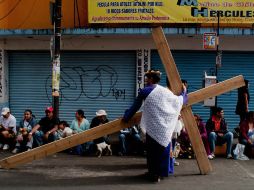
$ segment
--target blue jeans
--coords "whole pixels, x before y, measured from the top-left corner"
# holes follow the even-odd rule
[[[139,142],[141,141],[140,136],[139,134],[128,134],[120,133],[119,137],[120,145],[120,149],[121,153],[126,154],[127,152],[127,146],[126,137],[127,135],[131,135],[132,139],[134,139],[135,142]]]
[[[47,143],[55,141],[57,137],[56,135],[51,133],[48,137],[48,141],[46,142],[44,138],[42,137],[44,137],[44,133],[41,131],[36,131],[33,136],[34,142],[36,145],[36,146],[40,146],[44,144],[48,144]]]
[[[221,137],[219,137],[220,138],[220,143],[225,144],[225,143],[227,144],[227,148],[226,153],[227,155],[231,154],[232,145],[233,141],[233,134],[232,132],[228,132]],[[215,149],[216,142],[218,141],[218,135],[214,132],[211,132],[209,135],[209,141],[211,152],[214,153]]]

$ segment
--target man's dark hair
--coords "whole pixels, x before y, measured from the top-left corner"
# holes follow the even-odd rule
[[[212,110],[212,115],[216,115],[217,113],[222,111],[223,109],[220,107],[213,107]]]

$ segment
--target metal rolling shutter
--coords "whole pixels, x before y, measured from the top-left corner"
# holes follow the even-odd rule
[[[189,51],[172,51],[177,66],[182,79],[187,80],[189,85],[189,92],[191,92],[202,88],[203,73],[206,71],[214,74],[215,64],[215,52]],[[250,97],[254,93],[254,89],[252,86],[254,79],[253,70],[254,72],[254,56],[250,53],[228,52],[223,52],[222,59],[222,67],[218,71],[218,80],[222,81],[237,75],[242,74],[250,81]],[[239,117],[235,113],[235,107],[237,99],[237,90],[235,90],[218,97],[218,105],[224,109],[225,114],[225,118],[228,123],[228,126],[230,130],[237,126],[239,121]],[[152,54],[151,64],[153,68],[162,70],[163,74],[161,84],[166,85],[165,79],[166,75],[159,56],[157,51],[153,51]],[[202,118],[206,122],[210,115],[210,108],[204,107],[202,103],[200,103],[193,106],[193,113],[198,113]],[[251,98],[250,105],[250,110],[253,110],[254,106],[252,99]]]
[[[254,69],[254,54],[250,52],[226,52],[222,54],[222,67],[219,69],[218,74],[218,79],[221,81],[233,77],[237,75],[243,75],[246,79],[250,81],[249,91],[250,95],[250,99],[249,110],[252,111],[254,110],[254,73],[253,75]],[[228,93],[222,95],[218,97],[218,105],[222,107],[223,107],[225,113],[225,117],[227,120],[229,127],[229,128],[233,128],[237,126],[239,122],[239,116],[235,114],[235,108],[237,100],[237,90],[235,90]]]
[[[83,109],[89,121],[95,116],[95,112],[99,109],[104,109],[108,112],[108,116],[110,120],[120,117],[131,104],[135,96],[135,67],[136,56],[135,51],[90,51],[83,52],[74,51],[72,52],[63,52],[61,56],[61,90],[60,119],[70,122],[74,119],[76,109]],[[18,120],[22,118],[23,111],[28,108],[32,109],[38,120],[44,116],[44,110],[46,106],[50,105],[51,99],[51,74],[50,54],[47,52],[34,52],[12,51],[9,52],[10,94],[10,108]]]

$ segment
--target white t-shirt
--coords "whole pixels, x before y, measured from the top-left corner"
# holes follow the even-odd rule
[[[9,114],[11,115],[7,118],[4,118],[2,115],[0,118],[0,125],[2,125],[6,130],[11,129],[12,129],[12,130],[16,135],[17,130],[16,132],[16,119],[13,115]]]

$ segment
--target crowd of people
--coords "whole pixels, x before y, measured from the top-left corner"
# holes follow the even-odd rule
[[[45,110],[45,116],[38,121],[37,121],[31,110],[25,110],[24,112],[23,119],[17,123],[15,118],[8,107],[2,109],[0,120],[0,149],[5,150],[3,151],[11,150],[14,154],[25,151],[28,151],[35,147],[37,147],[72,135],[98,126],[106,123],[110,121],[107,118],[107,114],[105,110],[99,110],[96,112],[96,116],[92,119],[91,123],[86,119],[84,111],[80,109],[75,112],[75,118],[70,125],[65,121],[60,121],[58,118],[54,117],[54,111],[53,107],[47,107]],[[119,145],[118,155],[126,155],[131,151],[129,147],[132,141],[138,146],[132,146],[137,150],[133,151],[142,154],[143,152],[143,142],[139,134],[140,132],[138,126],[132,126],[134,127],[121,130],[118,136],[119,140]],[[93,141],[85,143],[74,148],[70,150],[71,153],[80,154],[88,153],[92,153],[95,145],[102,143],[110,144],[109,136],[104,136]]]

